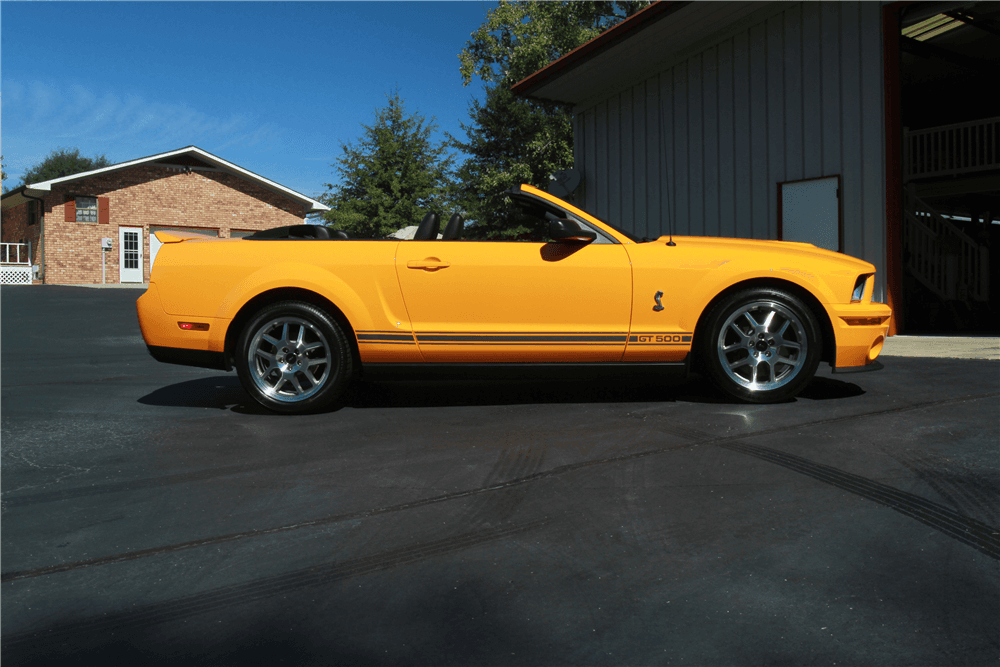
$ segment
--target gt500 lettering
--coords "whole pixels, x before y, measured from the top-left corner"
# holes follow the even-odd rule
[[[658,344],[662,345],[683,344],[691,343],[692,334],[688,333],[654,333],[652,334],[634,334],[630,336],[629,342],[639,344]]]
[[[681,337],[678,333],[677,335],[643,335],[638,337],[638,342],[651,343],[671,343],[675,342],[677,343],[682,342]]]

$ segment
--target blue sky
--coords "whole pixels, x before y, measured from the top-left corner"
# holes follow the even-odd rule
[[[85,156],[104,154],[115,163],[193,145],[311,197],[324,193],[323,183],[337,182],[332,163],[341,154],[340,143],[355,142],[397,85],[408,111],[435,118],[441,129],[463,137],[458,122],[467,122],[469,99],[483,93],[478,80],[463,88],[457,55],[494,4],[476,0],[455,2],[15,2],[0,2],[0,139],[9,189],[19,184],[21,173],[57,147],[79,148]]]

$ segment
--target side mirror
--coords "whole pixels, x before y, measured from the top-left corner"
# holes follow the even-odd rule
[[[583,229],[576,221],[566,218],[550,220],[549,225],[549,234],[550,238],[557,242],[566,243],[589,243],[595,240],[597,236],[593,230]]]

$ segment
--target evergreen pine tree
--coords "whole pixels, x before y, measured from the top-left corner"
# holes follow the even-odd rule
[[[408,115],[397,90],[388,99],[388,105],[375,111],[375,123],[363,126],[364,132],[357,145],[341,144],[342,155],[334,166],[341,175],[341,184],[324,184],[329,191],[320,199],[333,209],[323,215],[328,223],[355,236],[366,238],[383,238],[403,227],[418,224],[426,212],[432,210],[444,216],[449,213],[452,199],[451,169],[454,158],[448,154],[445,143],[434,144],[430,136],[437,126],[418,114]]]

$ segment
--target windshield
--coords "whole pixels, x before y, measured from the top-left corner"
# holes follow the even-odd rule
[[[602,218],[588,211],[588,215],[589,215],[620,234],[626,237],[634,243],[644,243],[653,240],[648,238],[640,238],[629,232],[624,230],[619,227],[608,222]]]
[[[593,218],[625,237],[634,243],[644,243],[654,239],[641,238],[612,224],[588,211],[582,209],[560,199],[556,198],[561,207],[568,212],[577,211]],[[555,203],[547,200],[530,191],[518,190],[513,189],[508,191],[508,195],[515,199],[527,197],[536,202],[541,202],[550,207],[555,205]]]

